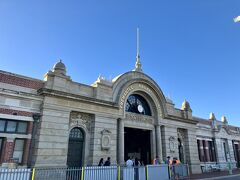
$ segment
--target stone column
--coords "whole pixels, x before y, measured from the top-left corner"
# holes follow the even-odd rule
[[[23,165],[27,165],[28,161],[29,154],[30,148],[31,139],[26,139],[25,142],[24,151],[22,163]]]
[[[162,149],[161,136],[161,132],[160,125],[156,125],[155,129],[156,127],[156,147],[157,151],[156,155],[158,155],[161,162],[162,158],[163,159],[162,155],[162,151],[161,147]]]
[[[122,119],[118,119],[118,164],[124,164],[124,123]]]
[[[210,162],[210,158],[209,149],[208,141],[204,140],[204,145],[205,143],[204,150],[205,154],[204,152],[205,155],[205,158],[206,162]]]
[[[150,136],[151,134],[151,159],[154,159],[156,156],[156,137],[155,139],[156,136],[155,129],[152,130]]]
[[[204,161],[204,157],[205,159],[204,155],[203,142],[203,140],[199,140],[199,149],[200,157],[200,161]]]
[[[235,162],[235,160],[233,146],[232,140],[228,140],[227,142],[228,144],[229,158],[230,163],[231,162]]]

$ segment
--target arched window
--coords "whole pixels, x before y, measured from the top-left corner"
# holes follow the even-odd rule
[[[136,94],[133,94],[129,96],[126,103],[125,110],[126,112],[130,112],[140,114],[151,116],[151,113],[150,108],[146,100],[141,96]]]
[[[69,138],[82,140],[84,137],[84,135],[82,131],[80,130],[82,129],[77,128],[73,128],[70,132]]]

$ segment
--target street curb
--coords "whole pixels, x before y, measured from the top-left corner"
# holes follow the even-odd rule
[[[196,179],[197,180],[215,180],[225,178],[235,177],[240,176],[240,174],[235,174],[237,175],[233,175],[221,176],[208,178],[204,178]]]

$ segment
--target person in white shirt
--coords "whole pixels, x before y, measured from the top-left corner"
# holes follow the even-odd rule
[[[129,156],[128,159],[126,162],[126,166],[128,167],[132,167],[133,166],[133,162],[130,158]]]

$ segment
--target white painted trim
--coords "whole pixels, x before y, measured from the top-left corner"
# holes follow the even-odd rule
[[[26,121],[33,121],[33,118],[32,117],[22,116],[15,115],[3,114],[0,113],[0,118],[13,120]]]
[[[31,139],[32,135],[31,137],[31,134],[20,134],[6,133],[0,133],[0,137],[8,138],[7,139],[7,141],[11,140],[9,141],[16,139],[16,138],[27,139]]]
[[[214,141],[212,139],[203,137],[197,137],[197,140],[203,140],[210,141]]]

